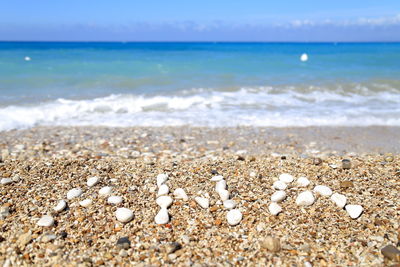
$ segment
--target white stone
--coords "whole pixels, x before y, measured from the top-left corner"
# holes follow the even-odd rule
[[[297,185],[300,187],[307,187],[310,183],[310,181],[305,177],[301,177],[297,179]]]
[[[166,184],[162,184],[159,188],[157,195],[159,196],[163,195],[167,195],[169,193],[169,189],[167,185]]]
[[[87,186],[91,187],[95,185],[99,182],[99,177],[95,176],[90,178],[87,180]]]
[[[284,173],[279,176],[279,180],[287,184],[293,182],[294,178],[292,175],[285,173]]]
[[[271,197],[271,201],[274,202],[280,202],[284,200],[287,196],[286,192],[282,190],[281,190],[274,192]]]
[[[311,191],[307,191],[300,193],[296,199],[296,204],[300,206],[309,206],[313,204],[315,200],[315,199]]]
[[[54,224],[54,220],[52,216],[48,215],[45,215],[41,217],[37,223],[38,226],[49,227],[53,225]]]
[[[253,171],[249,173],[249,176],[252,177],[256,177],[257,175],[257,173]]]
[[[359,217],[363,211],[363,207],[360,205],[346,205],[345,208],[348,213],[349,214],[351,218],[355,219]]]
[[[155,217],[155,220],[156,224],[164,224],[168,223],[170,218],[169,217],[168,210],[165,208],[161,208]]]
[[[340,208],[344,208],[345,204],[346,206],[347,200],[346,196],[343,195],[338,193],[334,193],[331,197],[331,200]]]
[[[221,189],[218,193],[221,200],[222,201],[228,200],[230,196],[230,194],[228,190],[226,190]]]
[[[93,201],[90,199],[85,199],[79,202],[80,207],[81,206],[84,207],[88,207],[92,205]]]
[[[122,203],[123,201],[122,197],[118,196],[112,196],[108,197],[107,201],[109,204],[113,204],[117,205]]]
[[[222,202],[224,203],[223,204],[224,208],[228,209],[232,209],[236,207],[236,202],[233,200],[226,200]]]
[[[168,175],[166,174],[158,174],[156,179],[157,181],[157,186],[159,187],[163,184],[168,180]]]
[[[226,216],[228,224],[233,226],[239,224],[243,217],[241,211],[237,209],[233,209],[229,211]]]
[[[285,190],[287,188],[287,184],[281,181],[275,181],[273,184],[273,188],[279,190]]]
[[[129,209],[125,208],[118,208],[115,213],[117,220],[121,222],[126,223],[132,220],[134,216],[133,212]]]
[[[280,205],[275,202],[272,202],[268,207],[269,212],[273,215],[278,215],[281,211],[282,213],[282,209]]]
[[[2,178],[0,182],[2,185],[6,185],[12,183],[13,182],[11,178]]]
[[[227,186],[227,184],[225,180],[221,180],[217,182],[215,186],[216,193],[217,192],[219,192],[221,190],[226,190]]]
[[[217,182],[222,180],[225,178],[221,175],[215,175],[217,176],[213,176],[211,179],[211,181],[213,181]]]
[[[158,205],[162,208],[168,209],[166,208],[170,207],[173,202],[173,199],[169,196],[161,196],[156,199],[157,206]]]
[[[199,197],[195,197],[195,201],[203,208],[205,209],[209,207],[209,200],[207,198]]]
[[[67,206],[67,204],[65,200],[60,200],[57,205],[58,206],[54,207],[54,211],[56,212],[60,212],[64,210]]]
[[[318,185],[312,190],[316,193],[323,196],[331,196],[333,192],[332,191],[329,187],[322,185]]]
[[[184,190],[185,189],[179,188],[178,188],[174,190],[174,195],[176,199],[183,199],[185,201],[189,200],[188,199],[188,197]]]
[[[83,193],[82,189],[78,188],[74,188],[70,190],[67,193],[67,199],[70,200],[74,198],[79,197]]]
[[[104,186],[106,187],[102,187],[99,191],[99,195],[102,196],[107,196],[111,194],[112,192],[112,187],[108,186]]]

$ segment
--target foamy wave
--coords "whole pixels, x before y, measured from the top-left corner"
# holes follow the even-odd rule
[[[87,100],[75,100],[61,99],[32,106],[9,106],[1,108],[0,130],[6,130],[31,127],[38,125],[92,125],[115,126],[155,126],[178,125],[213,126],[274,126],[278,127],[289,126],[334,125],[400,125],[400,94],[396,91],[373,91],[359,88],[356,94],[354,90],[345,91],[319,90],[308,90],[288,88],[261,87],[259,88],[242,88],[238,90],[226,90],[196,89],[184,91],[174,96],[112,95],[106,97]],[[360,90],[365,90],[361,95]]]

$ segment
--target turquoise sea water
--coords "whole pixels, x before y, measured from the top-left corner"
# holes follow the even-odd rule
[[[177,125],[234,126],[239,125],[272,126],[347,125],[400,125],[400,43],[63,43],[41,42],[0,42],[0,130],[30,127],[36,125],[98,125],[125,126],[144,125],[148,126]],[[304,62],[299,59],[303,53],[308,53],[308,61]]]

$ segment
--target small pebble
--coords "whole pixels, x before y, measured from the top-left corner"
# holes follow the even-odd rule
[[[223,204],[224,208],[228,209],[232,209],[236,207],[236,202],[233,200],[228,200],[230,199],[223,201]]]
[[[67,193],[67,199],[70,200],[74,198],[79,197],[83,193],[82,189],[78,188],[74,188],[70,190]]]
[[[228,200],[230,196],[230,194],[228,190],[221,189],[218,193],[221,200],[222,201]]]
[[[323,196],[331,196],[333,192],[332,191],[329,187],[322,185],[318,185],[312,190],[316,193]]]
[[[179,250],[182,249],[182,245],[180,243],[176,242],[171,242],[168,246],[167,253],[170,254],[174,253]]]
[[[351,181],[343,181],[341,182],[340,183],[340,187],[345,189],[353,187],[353,182]]]
[[[108,186],[104,186],[106,187],[102,187],[99,191],[99,195],[102,196],[107,196],[111,194],[112,192],[112,187]]]
[[[45,215],[41,217],[37,223],[38,226],[46,227],[50,227],[50,226],[54,225],[54,220],[52,216],[48,215]]]
[[[167,195],[169,192],[169,187],[165,184],[161,184],[163,185],[160,185],[157,195],[159,196],[163,195]]]
[[[209,207],[209,200],[207,198],[199,197],[195,197],[195,201],[196,201],[198,205],[205,209]]]
[[[228,224],[233,226],[239,224],[243,217],[241,211],[237,209],[233,209],[229,211],[226,216]]]
[[[90,199],[86,199],[79,202],[80,207],[81,206],[84,207],[88,207],[92,205],[93,201]]]
[[[57,236],[55,234],[51,233],[47,234],[46,234],[41,237],[40,241],[44,243],[46,243],[56,239]]]
[[[64,210],[67,206],[67,204],[65,200],[60,200],[57,205],[58,206],[54,207],[54,211],[56,212],[60,212]]]
[[[331,200],[340,208],[344,208],[346,204],[347,200],[346,196],[343,195],[338,193],[334,193],[331,197]]]
[[[99,182],[99,178],[96,176],[92,177],[87,180],[87,186],[91,187],[95,185]]]
[[[0,182],[2,185],[6,185],[12,183],[13,182],[11,178],[2,178]]]
[[[117,220],[124,223],[128,222],[132,220],[134,216],[133,212],[129,209],[125,208],[118,208],[115,213]]]
[[[225,180],[221,180],[217,182],[215,186],[215,189],[217,193],[221,190],[226,190],[227,188],[227,184]]]
[[[161,208],[155,217],[155,223],[158,224],[165,224],[169,222],[169,217],[168,210],[165,208]]]
[[[122,237],[118,239],[116,244],[117,246],[118,247],[124,249],[129,249],[131,245],[131,243],[128,237]]]
[[[348,159],[343,159],[342,162],[342,168],[345,169],[350,169],[351,167],[351,161]]]
[[[272,194],[271,199],[272,202],[280,202],[284,200],[287,196],[286,192],[282,190],[278,191],[277,191]]]
[[[179,188],[178,188],[174,190],[174,195],[176,199],[183,199],[185,201],[189,200],[188,199],[188,197],[184,190],[185,189]]]
[[[272,202],[268,207],[269,212],[273,215],[278,215],[281,211],[282,213],[282,209],[280,205],[274,202]]]
[[[107,201],[110,205],[111,204],[117,205],[122,203],[123,202],[123,198],[119,196],[111,196],[109,197],[108,197]]]
[[[346,205],[345,208],[348,213],[349,214],[351,218],[356,219],[362,214],[363,210],[363,209],[361,205]]]
[[[305,177],[301,177],[297,179],[297,185],[300,187],[307,187],[310,183],[310,181]]]
[[[216,181],[217,182],[222,180],[225,178],[221,175],[215,175],[217,176],[213,176],[211,179],[211,181]]]
[[[10,208],[7,206],[2,206],[0,209],[0,220],[4,220],[6,217],[10,215]]]
[[[161,196],[156,199],[156,203],[162,208],[168,209],[167,208],[173,203],[173,199],[169,196]]]
[[[279,190],[285,190],[287,188],[287,184],[281,181],[275,181],[273,184],[273,188]]]
[[[315,199],[311,191],[307,191],[300,193],[296,199],[296,204],[300,206],[309,206],[313,204],[315,200]]]
[[[156,179],[157,181],[157,186],[159,187],[163,184],[168,180],[168,175],[166,174],[159,174]]]
[[[381,249],[381,252],[384,256],[385,257],[393,261],[400,262],[400,252],[395,246],[391,245],[387,245]]]
[[[316,165],[321,165],[323,161],[322,160],[321,158],[313,158],[313,164]]]
[[[294,178],[292,175],[285,173],[284,173],[279,176],[279,180],[287,184],[293,182]]]
[[[277,252],[281,250],[280,240],[271,236],[267,236],[267,237],[263,239],[261,243],[261,247],[262,247],[272,252]]]

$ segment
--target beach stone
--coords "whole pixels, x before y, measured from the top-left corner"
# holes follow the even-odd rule
[[[209,207],[209,200],[207,198],[201,197],[195,197],[195,200],[197,204],[201,207],[205,209]]]
[[[45,215],[41,217],[37,223],[38,226],[47,227],[53,226],[54,224],[54,218],[52,216],[48,215]]]
[[[99,177],[95,176],[90,178],[87,180],[87,186],[90,187],[91,187],[97,184],[99,181],[100,180]]]
[[[173,193],[176,199],[184,199],[182,200],[187,201],[189,199],[185,191],[183,190],[185,189],[179,188],[178,188],[174,190],[174,193]]]
[[[60,200],[54,209],[55,212],[60,212],[64,210],[67,206],[67,202],[64,200]]]
[[[341,181],[340,183],[340,187],[345,189],[353,187],[353,182],[351,181]]]
[[[217,175],[215,176],[214,176],[209,180],[217,182],[225,179],[224,178],[222,175]]]
[[[321,158],[313,158],[313,164],[319,166],[317,165],[321,165],[323,161],[322,160]]]
[[[221,200],[222,201],[228,200],[230,196],[230,194],[228,190],[221,189],[218,193]]]
[[[118,247],[122,249],[129,249],[131,245],[131,243],[128,237],[122,237],[118,239],[116,244],[117,246]]]
[[[274,252],[278,252],[282,249],[281,248],[280,240],[271,236],[268,236],[262,240],[261,243],[261,247],[266,249],[269,251]]]
[[[351,161],[348,159],[343,159],[342,162],[342,168],[345,169],[350,169],[351,167]]]
[[[93,201],[90,199],[86,199],[79,202],[80,207],[81,206],[84,207],[88,207],[92,205]]]
[[[174,253],[179,250],[182,249],[182,245],[180,243],[176,242],[171,242],[170,244],[169,242],[167,249],[167,253],[170,254]]]
[[[223,201],[223,204],[224,208],[228,209],[232,209],[236,207],[236,202],[233,200],[228,200],[230,199]]]
[[[13,182],[18,182],[22,179],[21,178],[19,175],[15,175],[11,178]]]
[[[314,187],[313,191],[318,194],[324,196],[331,196],[333,192],[332,191],[329,187],[322,185],[318,185]]]
[[[167,208],[173,203],[173,199],[169,196],[161,196],[156,199],[157,206],[158,205],[162,208],[168,209]]]
[[[232,226],[239,224],[243,217],[242,213],[237,209],[233,209],[229,211],[226,216],[228,224]]]
[[[282,213],[282,209],[280,205],[275,202],[272,202],[268,207],[269,212],[273,215],[278,215],[281,211]]]
[[[286,192],[282,190],[281,190],[274,192],[271,197],[271,201],[274,202],[280,202],[284,200],[287,196]]]
[[[346,196],[343,195],[338,193],[334,193],[331,197],[331,200],[340,208],[344,208],[346,204],[347,200]]]
[[[165,208],[161,208],[155,217],[155,223],[158,224],[165,224],[169,222],[169,217],[168,210]]]
[[[163,195],[167,195],[169,192],[169,188],[166,184],[162,184],[159,188],[157,195],[159,196]]]
[[[82,189],[78,188],[74,188],[70,190],[67,193],[67,199],[70,200],[74,198],[79,197],[83,193]]]
[[[279,176],[279,180],[287,184],[292,182],[294,181],[294,177],[291,175],[287,173],[284,173]]]
[[[13,182],[11,178],[2,178],[0,182],[2,185],[6,185],[12,183]]]
[[[45,234],[41,237],[40,241],[42,242],[45,243],[52,241],[56,239],[56,235],[53,233],[47,233],[49,234]]]
[[[158,188],[159,187],[163,184],[168,180],[168,175],[166,174],[158,174],[156,178],[157,184]]]
[[[385,257],[391,260],[398,262],[400,262],[400,252],[395,246],[391,245],[387,245],[381,249],[381,252],[384,256]]]
[[[99,191],[99,195],[102,196],[107,196],[111,194],[112,192],[112,187],[108,186],[104,186],[106,187],[102,187]]]
[[[0,209],[0,220],[4,220],[6,217],[10,215],[10,208],[7,206],[2,206]]]
[[[346,205],[345,208],[348,213],[349,214],[351,218],[356,219],[362,214],[363,210],[363,209],[361,205]]]
[[[215,190],[217,193],[221,190],[226,190],[227,188],[227,184],[225,180],[221,180],[217,182],[215,186]]]
[[[122,197],[118,196],[110,196],[109,198],[108,196],[107,203],[112,204],[113,204],[117,205],[122,203],[123,201]]]
[[[32,232],[30,231],[20,235],[17,240],[16,243],[17,247],[18,246],[22,251],[28,243],[33,239],[32,236]]]
[[[301,177],[297,179],[297,185],[300,187],[307,187],[310,183],[310,181],[305,177]]]
[[[126,223],[130,221],[134,218],[134,214],[133,213],[130,209],[124,208],[118,208],[115,213],[117,220],[121,222]]]
[[[300,206],[309,206],[313,204],[315,200],[315,199],[311,191],[305,191],[301,193],[300,193],[296,199],[296,204]]]
[[[287,188],[287,184],[279,180],[280,181],[275,181],[273,184],[273,188],[279,190],[285,190]]]

